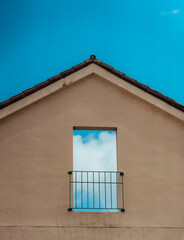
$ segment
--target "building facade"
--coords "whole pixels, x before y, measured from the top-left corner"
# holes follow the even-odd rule
[[[152,240],[180,240],[184,239],[184,132],[184,106],[139,83],[91,56],[91,58],[80,64],[2,103],[0,127],[0,153],[1,157],[0,178],[0,240],[57,240],[64,239],[71,240],[75,239]],[[68,211],[69,205],[69,180],[68,171],[73,171],[73,131],[76,127],[80,129],[116,129],[117,135],[117,161],[118,171],[124,171],[124,200],[125,212],[80,212]]]

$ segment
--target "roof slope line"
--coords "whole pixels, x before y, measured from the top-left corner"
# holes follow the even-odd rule
[[[2,109],[38,91],[48,86],[57,81],[70,75],[75,72],[84,68],[90,64],[93,63],[101,67],[111,73],[115,75],[125,81],[135,86],[152,95],[163,101],[176,108],[183,112],[184,112],[184,105],[183,105],[168,97],[159,92],[154,90],[143,84],[130,77],[119,71],[115,69],[111,66],[105,63],[100,60],[96,59],[95,55],[91,55],[90,58],[79,64],[74,66],[71,68],[62,72],[55,76],[50,78],[47,80],[38,84],[33,87],[26,90],[21,93],[14,96],[0,103],[0,109]]]

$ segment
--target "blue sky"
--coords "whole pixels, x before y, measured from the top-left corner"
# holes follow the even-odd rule
[[[104,132],[105,132],[111,135],[116,136],[116,131],[96,130],[73,130],[73,136],[80,135],[82,138],[83,143],[85,143],[89,141],[89,139],[93,138],[94,139],[98,139],[100,134]]]
[[[0,46],[0,72],[1,76],[0,87],[0,102],[59,73],[60,72],[77,64],[88,58],[91,54],[95,54],[97,58],[156,90],[184,104],[183,90],[184,88],[184,70],[183,63],[184,49],[183,45],[184,39],[184,0],[131,0],[127,1],[123,0],[91,0],[87,1],[81,0],[77,1],[71,0],[66,1],[60,0],[18,0],[16,1],[10,0],[0,1],[0,27],[1,31]]]

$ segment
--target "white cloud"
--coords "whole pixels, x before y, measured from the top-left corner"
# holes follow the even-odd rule
[[[178,14],[180,12],[179,9],[174,9],[169,13],[174,14]]]
[[[173,9],[172,11],[168,12],[162,11],[161,14],[163,15],[174,14],[175,15],[180,13],[180,10],[178,9]]]
[[[84,142],[80,135],[77,135],[73,136],[73,148],[74,166],[74,170],[85,171],[95,170],[96,171],[117,171],[116,149],[116,135],[114,132],[113,134],[106,131],[102,131],[98,136],[98,138],[96,138],[92,135],[88,135],[87,140],[85,137]]]

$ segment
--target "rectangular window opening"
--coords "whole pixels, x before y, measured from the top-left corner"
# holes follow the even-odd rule
[[[69,185],[70,197],[69,210],[84,212],[116,212],[120,209],[119,204],[119,189],[121,188],[123,194],[123,183],[122,176],[121,172],[117,172],[117,153],[116,132],[116,128],[99,129],[89,128],[91,129],[82,128],[84,129],[77,128],[73,128],[73,171],[69,171],[69,177],[70,181]]]

